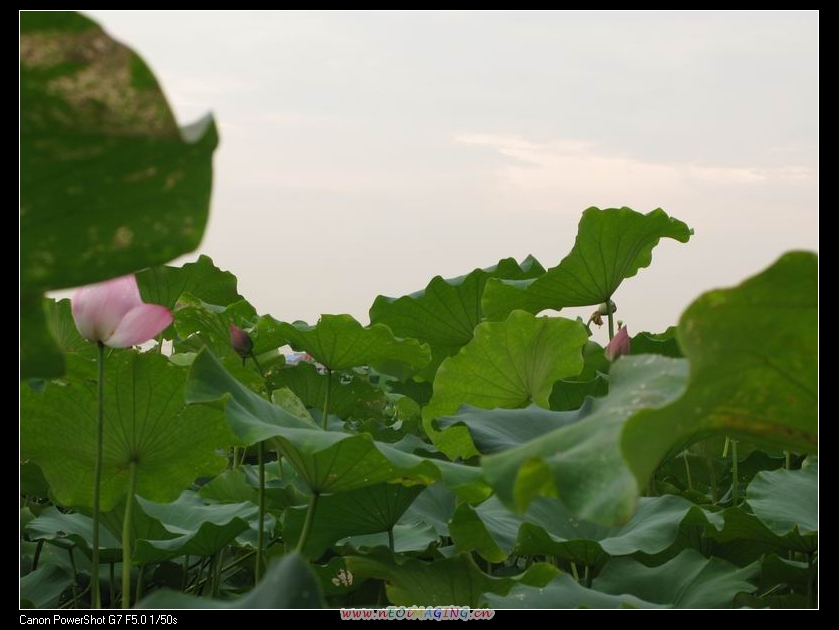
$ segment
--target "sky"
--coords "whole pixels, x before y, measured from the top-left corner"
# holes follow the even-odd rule
[[[645,213],[659,206],[696,230],[688,245],[665,240],[654,250],[652,266],[622,284],[614,299],[631,332],[664,330],[703,290],[740,283],[791,249],[818,250],[819,20],[818,12],[194,12],[84,11],[116,38],[139,52],[155,72],[182,125],[213,112],[222,138],[214,160],[214,187],[210,220],[200,252],[238,276],[240,292],[260,311],[281,319],[315,322],[321,313],[349,313],[367,324],[369,307],[378,294],[398,296],[424,288],[433,276],[453,277],[495,264],[500,258],[535,256],[546,268],[556,265],[572,248],[580,214],[586,207],[629,207]],[[568,310],[568,316],[587,315],[593,309]]]

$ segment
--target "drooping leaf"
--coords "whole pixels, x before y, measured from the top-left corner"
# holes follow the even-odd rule
[[[248,529],[250,522],[256,520],[258,509],[256,505],[250,502],[231,504],[207,504],[194,493],[186,490],[175,502],[164,504],[152,502],[137,496],[140,507],[147,515],[160,521],[165,529],[177,536],[161,540],[137,540],[132,559],[133,563],[143,565],[161,562],[187,554],[197,556],[212,556],[235,539],[237,535]],[[270,521],[265,528],[271,530]],[[269,514],[269,521],[274,520]]]
[[[626,208],[602,210],[592,207],[582,213],[574,248],[559,264],[534,280],[514,281],[491,279],[487,281],[482,304],[484,312],[492,319],[502,319],[515,308],[535,313],[548,309],[601,304],[612,298],[622,281],[650,264],[653,250],[661,238],[671,238],[683,243],[688,241],[693,231],[684,223],[667,215],[663,210],[657,209],[645,215]]]
[[[42,566],[22,577],[20,581],[20,608],[55,608],[63,592],[73,584],[73,579],[62,569],[53,564]],[[21,615],[22,620],[26,615]]]
[[[470,555],[462,554],[433,562],[426,562],[410,558],[400,564],[387,557],[378,557],[371,554],[365,557],[355,556],[346,559],[346,566],[356,575],[364,577],[375,577],[387,580],[387,595],[391,603],[402,606],[442,606],[451,605],[479,607],[484,603],[483,593],[491,592],[505,594],[518,581],[511,578],[497,578],[486,575],[479,569]],[[557,569],[544,564],[537,564],[518,579],[523,583],[543,585],[556,575]]]
[[[547,408],[549,395],[556,381],[579,373],[583,367],[581,350],[587,340],[586,330],[580,323],[562,318],[538,318],[521,311],[516,311],[504,322],[485,322],[476,328],[473,340],[440,366],[435,381],[432,399],[423,411],[424,427],[436,446],[451,458],[473,456],[476,452],[467,432],[457,427],[441,433],[435,430],[432,423],[435,419],[452,414],[464,403],[485,408],[519,408],[534,404]]]
[[[477,451],[484,455],[495,454],[520,445],[525,442],[537,439],[558,428],[570,425],[583,419],[592,410],[592,401],[588,400],[579,409],[572,411],[556,412],[533,405],[520,409],[482,409],[465,405],[460,408],[456,414],[440,418],[434,423],[443,431],[461,424],[467,428]]]
[[[693,549],[686,549],[670,561],[660,566],[650,568],[631,558],[616,558],[609,562],[592,584],[595,590],[615,595],[630,594],[647,601],[679,608],[721,608],[731,606],[735,596],[741,592],[753,592],[757,586],[751,582],[759,575],[759,566],[755,565],[739,568],[719,558],[706,558]]]
[[[130,461],[137,464],[137,493],[155,500],[166,501],[176,498],[185,487],[201,476],[212,476],[225,468],[227,461],[217,450],[226,448],[232,438],[221,414],[214,409],[184,406],[184,385],[187,373],[156,353],[139,354],[131,351],[116,351],[105,358],[104,449],[101,501],[103,511],[110,511],[127,491]],[[96,443],[97,406],[96,365],[75,355],[68,355],[68,376],[61,381],[49,383],[42,394],[23,384],[21,388],[21,450],[23,457],[32,459],[41,467],[57,500],[63,505],[91,507]]]
[[[449,536],[449,529],[448,525],[454,512],[456,503],[456,496],[442,484],[433,484],[422,491],[408,508],[403,518],[403,522],[416,524],[423,523],[431,525],[439,536]]]
[[[232,430],[245,446],[251,446],[272,437],[274,429],[281,426],[319,428],[314,423],[301,418],[272,403],[244,386],[230,374],[212,353],[204,349],[197,354],[189,370],[189,377],[186,384],[185,399],[190,404],[203,403],[210,404],[222,401],[227,419]]]
[[[741,507],[733,507],[718,511],[696,507],[690,510],[683,521],[683,525],[697,525],[702,527],[704,537],[723,544],[735,541],[747,541],[777,549],[789,550],[810,553],[817,549],[817,532],[811,532],[803,536],[795,528],[779,536],[770,529],[758,518]]]
[[[487,496],[488,489],[482,480],[480,470],[474,467],[423,458],[400,450],[392,445],[374,441],[369,434],[350,434],[337,431],[327,431],[274,405],[237,382],[209,352],[202,350],[196,357],[191,367],[186,396],[188,403],[223,404],[229,425],[240,439],[248,446],[269,439],[314,492],[322,494],[346,491],[387,482],[400,482],[428,484],[441,479],[454,491],[468,500],[481,500]]]
[[[237,288],[237,278],[230,271],[223,271],[215,266],[211,258],[202,254],[197,261],[176,267],[164,265],[147,268],[136,275],[142,298],[147,302],[164,305],[173,310],[182,293],[188,293],[206,303],[222,306],[226,306],[243,299]]]
[[[190,609],[194,608],[231,609],[279,609],[320,608],[324,607],[322,591],[318,580],[306,562],[299,554],[289,553],[270,567],[258,585],[239,599],[231,601],[212,600],[169,590],[159,590],[139,602],[135,607],[141,609]]]
[[[504,503],[523,511],[534,497],[540,495],[558,496],[576,517],[609,526],[626,522],[632,516],[639,494],[639,487],[621,452],[620,441],[625,422],[639,409],[654,408],[667,403],[683,393],[686,377],[686,361],[646,355],[642,357],[623,357],[612,366],[610,392],[607,397],[593,400],[591,412],[579,421],[559,428],[496,454],[483,457],[481,464],[487,480]]]
[[[609,595],[584,587],[572,578],[569,574],[564,573],[556,576],[551,582],[541,587],[519,584],[514,585],[506,596],[486,592],[485,598],[489,606],[494,609],[569,609],[586,608],[591,609],[656,608],[666,607],[641,600],[632,595]]]
[[[293,348],[307,352],[317,361],[332,370],[345,370],[367,364],[379,372],[405,380],[427,364],[431,355],[427,345],[421,344],[416,339],[400,339],[394,336],[388,327],[380,324],[364,327],[349,315],[323,315],[314,327],[301,322],[293,324],[282,322],[277,324],[277,329]]]
[[[440,538],[433,527],[424,523],[416,524],[401,522],[395,525],[392,530],[393,538],[393,551],[398,554],[421,554],[440,544]],[[371,534],[356,534],[339,539],[335,544],[335,549],[344,556],[370,552],[375,549],[389,549],[390,543],[387,531]]]
[[[481,298],[487,280],[491,277],[518,280],[536,277],[544,273],[544,269],[532,256],[519,263],[512,258],[503,259],[495,266],[484,269],[476,269],[467,275],[448,280],[436,275],[423,290],[398,298],[378,296],[370,309],[370,322],[386,324],[396,335],[407,338],[415,338],[430,345],[433,359],[423,371],[423,376],[428,380],[432,380],[437,368],[446,357],[451,356],[472,339],[474,329],[482,320]]]
[[[384,532],[394,527],[418,494],[424,490],[423,486],[406,487],[398,484],[380,484],[324,497],[319,502],[315,514],[311,532],[304,549],[304,555],[311,558],[320,558],[330,545],[344,537]],[[295,546],[302,532],[307,507],[289,508],[284,515],[283,537],[287,545]]]
[[[817,444],[818,354],[817,256],[813,253],[795,252],[786,254],[765,271],[734,288],[712,291],[703,295],[684,312],[680,320],[678,334],[679,344],[691,365],[688,389],[681,398],[661,409],[640,411],[627,423],[622,442],[622,450],[639,483],[643,483],[665,455],[685,442],[710,433],[720,433],[799,452],[814,452]]]
[[[814,456],[805,461],[806,465],[799,470],[779,470],[758,473],[747,489],[747,501],[757,518],[776,535],[784,536],[794,531],[804,536],[818,533],[818,458]]]
[[[77,545],[89,558],[93,546],[92,541],[93,526],[91,518],[79,513],[63,513],[54,506],[50,506],[26,526],[26,530],[31,540],[44,540],[63,548],[70,548]],[[117,562],[121,560],[121,545],[118,539],[100,523],[100,536],[99,540],[100,556],[103,562]]]
[[[60,357],[44,325],[40,297],[45,290],[86,284],[165,262],[196,248],[202,237],[209,208],[212,173],[211,157],[219,139],[210,117],[180,131],[151,69],[130,49],[110,38],[96,23],[76,13],[23,11],[20,15],[20,214],[22,377],[52,377],[61,372]]]
[[[667,495],[662,497],[640,499],[638,509],[624,526],[610,528],[579,520],[571,515],[561,502],[555,499],[539,498],[534,500],[522,516],[509,511],[495,496],[475,508],[465,504],[460,505],[451,522],[451,535],[460,551],[475,551],[491,562],[504,562],[510,555],[553,556],[593,568],[610,556],[620,556],[636,553],[657,554],[668,548],[677,538],[681,521],[693,504],[679,497]]]

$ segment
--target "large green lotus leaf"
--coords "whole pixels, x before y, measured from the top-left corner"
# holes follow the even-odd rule
[[[681,497],[667,495],[662,497],[641,499],[638,509],[624,526],[609,528],[578,520],[557,499],[537,498],[531,503],[524,515],[515,514],[508,509],[494,496],[475,508],[463,503],[458,508],[450,524],[451,536],[460,551],[476,551],[490,562],[502,562],[512,555],[528,555],[553,556],[589,566],[596,566],[610,556],[629,555],[639,551],[648,554],[656,554],[665,550],[677,539],[681,521],[693,504]]]
[[[558,412],[531,405],[523,409],[482,409],[466,405],[462,406],[455,415],[439,418],[434,425],[444,430],[461,425],[466,427],[478,454],[487,455],[501,452],[542,436],[558,428],[570,425],[583,419],[592,410],[592,400],[586,400],[578,410]]]
[[[372,577],[387,580],[386,590],[390,603],[402,606],[440,606],[455,605],[476,608],[485,604],[483,594],[489,592],[505,594],[517,583],[522,583],[543,586],[557,574],[557,568],[544,564],[535,564],[524,574],[516,578],[500,578],[488,576],[480,570],[470,555],[464,554],[432,562],[426,562],[412,558],[400,562],[388,556],[371,554],[367,556],[354,556],[346,558],[346,565],[353,574],[363,578]]]
[[[152,502],[137,496],[141,509],[149,516],[159,521],[167,531],[176,536],[161,540],[137,540],[132,559],[133,563],[143,565],[161,562],[184,555],[211,556],[230,543],[241,533],[248,529],[251,521],[256,521],[259,507],[249,502],[230,504],[206,504],[195,492],[185,491],[175,502],[164,504]]]
[[[633,276],[642,268],[649,266],[652,258],[652,251],[661,238],[671,238],[683,243],[690,239],[692,231],[685,223],[669,216],[659,208],[645,215],[626,208],[601,210],[593,207],[583,212],[574,246],[571,251],[559,264],[534,280],[514,281],[491,279],[487,281],[482,304],[484,312],[492,319],[501,319],[515,308],[535,313],[548,309],[601,304],[612,298],[623,280]]]
[[[321,588],[318,580],[305,560],[298,553],[291,553],[284,556],[270,567],[259,583],[245,595],[233,601],[223,601],[197,597],[169,590],[160,590],[153,593],[138,603],[135,608],[146,609],[279,609],[323,608],[325,604]]]
[[[63,513],[54,506],[49,506],[39,516],[27,524],[26,531],[31,540],[43,540],[48,541],[60,547],[69,548],[77,545],[86,555],[90,556],[92,545],[92,536],[93,530],[91,517],[78,513]],[[99,543],[101,562],[121,562],[121,544],[117,538],[107,530],[104,523],[100,523],[100,534]]]
[[[686,549],[677,556],[659,567],[647,567],[632,558],[617,558],[610,561],[593,582],[593,589],[614,595],[630,594],[647,601],[679,608],[719,608],[730,607],[735,596],[741,592],[752,592],[757,588],[752,582],[759,575],[760,567],[755,564],[740,568],[718,558],[706,558],[693,549]]]
[[[620,447],[620,438],[626,422],[637,410],[662,406],[679,396],[684,391],[687,367],[685,360],[647,355],[639,357],[623,357],[612,366],[610,392],[607,397],[593,400],[591,412],[579,421],[533,438],[525,427],[521,429],[523,440],[516,445],[516,440],[511,438],[509,450],[483,457],[481,463],[486,479],[504,503],[522,512],[534,497],[541,494],[558,496],[577,518],[611,526],[627,522],[634,511],[639,493],[639,485],[627,465]]]
[[[375,442],[369,434],[351,434],[335,431],[326,431],[311,422],[294,415],[271,403],[243,386],[231,376],[210,352],[202,350],[196,357],[190,369],[186,397],[188,402],[224,406],[230,427],[245,444],[250,445],[270,439],[313,491],[320,494],[345,491],[391,481],[426,484],[441,479],[454,491],[468,500],[483,500],[489,492],[481,477],[481,469],[444,461],[427,459],[405,452],[385,443]]]
[[[733,288],[708,292],[695,301],[681,316],[678,331],[679,345],[690,362],[689,385],[684,395],[667,407],[642,411],[627,422],[622,441],[622,450],[639,483],[643,483],[668,452],[704,434],[719,433],[797,452],[816,452],[818,430],[818,262],[815,253],[793,252],[784,255],[765,271]]]
[[[223,415],[214,409],[184,406],[184,385],[188,373],[157,353],[138,354],[132,351],[116,351],[107,356],[105,363],[104,454],[101,494],[102,511],[110,511],[127,491],[130,461],[137,462],[137,493],[158,501],[173,500],[198,477],[215,475],[226,467],[227,459],[217,451],[225,449],[233,438],[226,426]],[[39,463],[58,502],[64,505],[92,506],[93,468],[96,446],[97,404],[96,365],[75,355],[67,355],[68,375],[63,381],[50,382],[43,393],[37,393],[24,383],[21,387],[21,456]]]
[[[300,322],[293,323],[277,322],[277,330],[293,348],[307,352],[317,361],[332,370],[344,370],[368,364],[379,372],[404,380],[426,365],[431,357],[429,348],[415,339],[398,339],[387,326],[380,324],[363,327],[351,315],[322,315],[317,324],[313,326]]]
[[[238,293],[236,276],[215,266],[211,258],[202,254],[197,261],[179,266],[163,265],[146,269],[136,275],[143,301],[164,305],[173,310],[182,293],[187,293],[207,303],[221,306],[225,306],[244,298]]]
[[[165,262],[198,247],[208,215],[212,178],[212,154],[219,140],[211,117],[181,131],[152,72],[132,50],[110,38],[96,23],[75,12],[20,12],[20,240],[21,272],[21,376],[54,376],[62,371],[61,358],[44,325],[40,299],[43,290],[82,285]]]
[[[439,365],[445,358],[454,354],[472,339],[474,329],[483,319],[481,300],[486,282],[490,277],[519,280],[534,278],[544,273],[544,269],[533,257],[528,257],[520,264],[512,258],[503,259],[495,266],[484,269],[476,269],[467,275],[448,280],[436,275],[423,290],[398,298],[378,296],[370,309],[370,322],[386,324],[399,337],[413,338],[428,343],[432,351],[432,360],[422,373],[427,380],[432,380]]]
[[[434,429],[432,422],[438,418],[455,413],[464,403],[488,409],[496,407],[519,408],[534,404],[547,408],[552,387],[557,380],[579,374],[583,367],[582,350],[588,338],[585,328],[578,322],[562,318],[537,317],[522,311],[515,311],[503,322],[485,322],[476,327],[474,338],[456,355],[445,360],[438,370],[432,398],[423,411],[424,428],[436,446],[451,458],[467,458],[477,453],[466,430],[457,426],[441,433]]]
[[[24,576],[20,580],[20,608],[57,608],[61,594],[74,584],[74,580],[62,569],[51,564],[42,566]],[[22,620],[26,615],[21,615]]]
[[[95,22],[72,12],[45,13],[24,11],[20,14],[21,96],[21,280],[24,287],[57,288],[82,285],[170,260],[195,248],[200,242],[209,209],[212,174],[212,153],[218,141],[211,118],[181,132],[151,70],[132,50],[110,38]]]
[[[487,592],[484,596],[489,606],[494,609],[580,609],[662,608],[663,606],[641,600],[631,595],[609,595],[584,587],[567,574],[563,573],[556,576],[553,580],[543,587],[532,586],[524,584],[515,584],[505,596]]]
[[[760,472],[748,486],[746,495],[748,503],[755,515],[766,527],[779,536],[784,536],[793,531],[805,536],[818,533],[818,457],[813,457],[805,460],[805,465],[799,470],[781,470]]]
[[[334,377],[330,379],[325,375],[319,373],[313,364],[301,361],[296,367],[273,371],[267,380],[270,389],[286,387],[295,393],[308,408],[322,409],[327,389],[327,383],[330,382],[329,413],[343,419],[354,417],[361,418],[380,417],[388,402],[385,393],[357,375],[354,375],[348,379]]]
[[[324,497],[319,500],[312,527],[311,533],[306,542],[303,554],[310,558],[319,558],[335,542],[346,537],[387,531],[394,527],[419,493],[425,490],[423,486],[406,487],[399,484],[380,484]],[[284,516],[283,537],[286,544],[294,547],[298,540],[304,524],[307,508],[299,507],[286,509]]]

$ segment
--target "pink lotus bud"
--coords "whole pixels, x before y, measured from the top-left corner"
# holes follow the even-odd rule
[[[230,337],[230,344],[236,353],[244,359],[252,354],[253,342],[249,335],[245,331],[233,324],[230,324],[229,329]]]
[[[135,275],[128,275],[78,289],[72,299],[72,314],[79,333],[88,340],[117,348],[125,348],[143,343],[153,338],[170,325],[173,319],[171,312],[164,306],[144,303],[141,298]]]
[[[619,328],[618,332],[614,336],[605,349],[605,356],[610,362],[615,360],[622,355],[629,354],[631,349],[630,344],[630,336],[629,338],[627,327],[625,326]]]

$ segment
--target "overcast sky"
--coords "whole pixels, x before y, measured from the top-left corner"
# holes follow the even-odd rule
[[[238,276],[240,291],[261,311],[282,319],[315,321],[320,313],[349,313],[367,323],[367,310],[377,294],[397,296],[423,288],[434,275],[457,276],[509,256],[534,255],[548,268],[570,251],[583,208],[625,206],[646,212],[658,206],[692,226],[697,234],[687,246],[665,240],[655,251],[652,266],[624,283],[614,298],[631,331],[664,329],[702,290],[739,283],[790,249],[818,249],[819,17],[816,12],[733,12],[343,13],[86,11],[118,39],[132,46],[152,66],[182,124],[213,111],[221,132],[210,221],[201,251]]]

